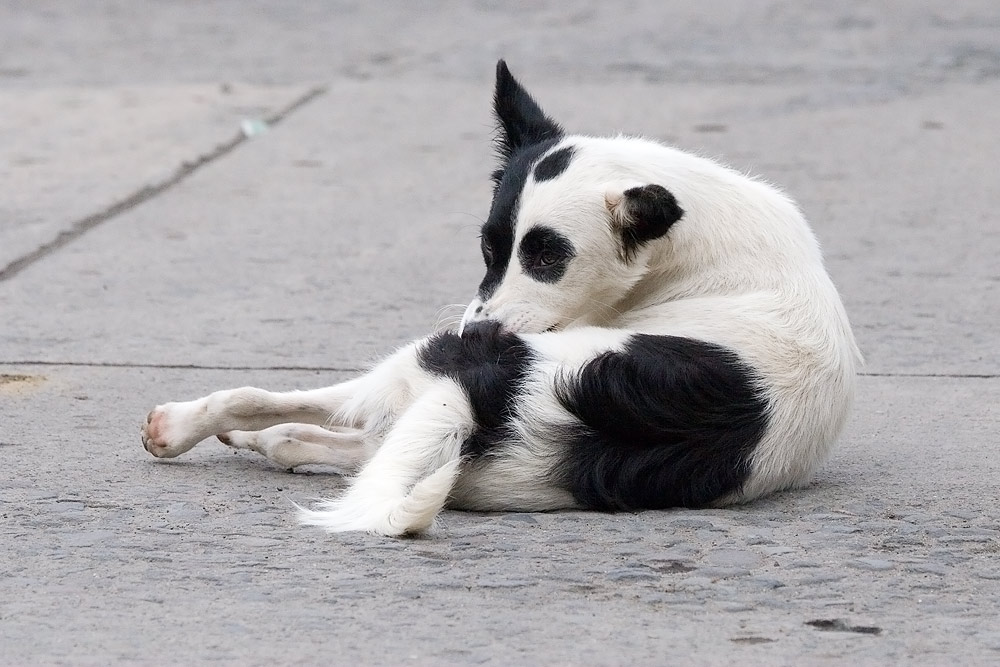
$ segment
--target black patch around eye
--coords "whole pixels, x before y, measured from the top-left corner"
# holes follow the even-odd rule
[[[481,250],[485,265],[488,267],[492,265],[494,260],[494,251],[491,242],[485,237],[481,237]]]
[[[569,239],[553,229],[542,226],[536,226],[527,232],[521,242],[518,251],[518,257],[521,265],[526,274],[539,282],[554,283],[561,279],[565,273],[570,260],[575,256],[575,249]]]
[[[553,139],[521,149],[512,155],[502,170],[494,171],[494,179],[498,178],[489,215],[481,230],[482,237],[492,246],[492,262],[487,265],[485,275],[479,287],[479,296],[485,302],[499,285],[507,269],[513,250],[514,230],[519,199],[524,186],[535,162],[556,144],[557,140]]]
[[[575,151],[572,146],[568,146],[553,152],[540,161],[534,168],[533,174],[535,182],[540,182],[554,179],[564,172],[568,167],[571,161]]]

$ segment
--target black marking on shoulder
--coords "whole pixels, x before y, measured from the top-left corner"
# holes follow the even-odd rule
[[[552,139],[521,149],[513,155],[500,174],[489,215],[481,230],[481,234],[486,273],[479,287],[479,296],[485,302],[500,283],[507,269],[513,250],[517,209],[521,193],[535,161],[556,144],[558,140]]]
[[[430,338],[419,351],[418,360],[423,369],[434,374],[451,378],[461,386],[470,401],[477,428],[462,446],[462,455],[480,456],[505,440],[518,390],[532,362],[532,351],[518,335],[502,331],[499,323],[492,321],[481,321],[468,325],[461,336],[451,332],[440,333]]]
[[[544,226],[535,226],[524,235],[519,246],[518,255],[522,267],[526,274],[539,282],[553,283],[558,281],[564,275],[570,261],[575,255],[575,249],[571,241],[567,237],[552,229]]]
[[[769,421],[768,403],[754,371],[729,349],[697,340],[670,336],[634,335],[623,351],[602,353],[556,389],[560,401],[580,422],[567,430],[567,448],[556,472],[556,482],[568,489],[583,506],[603,510],[702,506],[740,489],[748,476],[751,454],[763,436]]]
[[[554,151],[544,157],[535,167],[533,173],[534,180],[538,182],[551,180],[557,177],[567,169],[574,155],[575,151],[574,146],[567,146]]]

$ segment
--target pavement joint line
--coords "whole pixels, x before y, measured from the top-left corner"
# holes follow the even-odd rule
[[[184,364],[153,363],[109,362],[51,361],[33,360],[24,360],[8,361],[0,360],[0,366],[84,367],[91,368],[104,368],[188,370],[255,371],[327,372],[361,373],[366,372],[369,368],[347,367],[299,366],[292,365],[282,366],[235,366]]]
[[[78,220],[59,232],[54,239],[39,246],[34,250],[10,262],[0,270],[0,283],[9,280],[31,265],[61,249],[103,223],[120,215],[167,191],[203,167],[230,153],[250,138],[242,131],[233,137],[191,161],[184,161],[171,176],[155,184],[143,186],[124,198],[95,213]],[[325,85],[312,88],[283,108],[264,118],[267,125],[275,125],[295,111],[327,91]]]
[[[0,366],[33,366],[56,367],[61,366],[72,367],[144,369],[232,371],[270,371],[363,373],[371,369],[364,367],[342,367],[279,365],[244,365],[240,366],[218,365],[157,363],[60,361],[30,360],[0,360]],[[922,378],[985,379],[1000,379],[1000,373],[910,373],[860,372],[857,377]]]

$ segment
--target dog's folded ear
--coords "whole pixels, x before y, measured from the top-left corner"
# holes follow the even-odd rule
[[[536,102],[513,76],[503,60],[499,60],[496,69],[496,84],[494,96],[494,111],[498,125],[497,147],[502,161],[506,163],[515,152],[521,148],[553,139],[559,139],[564,133],[559,125],[546,116]]]
[[[665,235],[673,225],[683,216],[684,212],[671,192],[659,185],[649,184],[624,189],[610,188],[605,192],[605,203],[610,214],[610,222],[612,229],[620,240],[620,258],[627,263],[632,261],[639,249],[651,241]]]

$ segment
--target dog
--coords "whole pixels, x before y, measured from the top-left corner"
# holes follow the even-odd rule
[[[301,522],[331,531],[364,531],[396,537],[427,530],[444,507],[481,511],[624,510],[723,506],[806,485],[841,432],[851,403],[860,356],[841,299],[825,269],[817,241],[796,205],[773,187],[708,160],[643,138],[571,136],[549,118],[501,60],[497,66],[494,101],[499,167],[493,174],[493,200],[480,237],[486,273],[457,330],[442,331],[403,347],[362,376],[328,388],[278,393],[247,387],[155,407],[142,426],[143,447],[156,458],[175,457],[215,434],[228,446],[254,450],[284,468],[323,463],[353,476],[341,497],[298,511]]]

